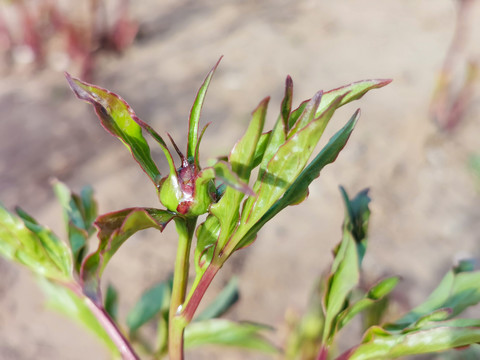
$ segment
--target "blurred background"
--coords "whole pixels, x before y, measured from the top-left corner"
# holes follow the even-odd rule
[[[231,319],[263,322],[278,329],[271,337],[281,347],[285,311],[302,312],[315,280],[331,262],[331,248],[340,240],[343,208],[338,185],[344,185],[351,196],[366,187],[370,188],[372,215],[369,248],[364,264],[365,277],[372,282],[381,276],[399,274],[402,278],[397,295],[399,311],[422,301],[458,258],[480,259],[480,85],[476,74],[480,57],[480,4],[474,0],[336,0],[152,1],[95,0],[79,2],[47,0],[1,1],[0,6],[0,201],[9,208],[19,205],[63,236],[61,212],[49,184],[56,177],[77,191],[89,183],[96,191],[100,213],[136,206],[159,206],[154,188],[121,144],[102,129],[90,106],[77,100],[66,85],[64,71],[115,92],[128,101],[139,117],[164,134],[168,131],[184,149],[188,115],[197,90],[210,68],[224,55],[211,84],[202,115],[202,123],[212,122],[202,142],[203,160],[226,154],[245,130],[251,112],[266,95],[272,96],[267,118],[270,128],[277,116],[287,73],[294,80],[294,106],[321,89],[327,90],[359,80],[374,78],[393,78],[391,84],[336,112],[322,143],[348,120],[357,107],[362,107],[362,116],[345,150],[311,187],[309,199],[298,207],[288,208],[262,231],[254,245],[234,255],[211,286],[206,301],[233,275],[239,275],[241,300],[228,315]],[[93,336],[68,320],[43,308],[43,295],[28,272],[0,258],[0,359],[108,359],[108,354]],[[176,243],[173,226],[161,235],[146,231],[127,241],[107,268],[105,278],[121,290],[119,314],[121,320],[145,288],[168,277],[173,265]],[[209,349],[186,354],[190,359],[265,359],[261,355],[232,351],[224,353]],[[153,150],[155,159],[163,158],[160,149]]]

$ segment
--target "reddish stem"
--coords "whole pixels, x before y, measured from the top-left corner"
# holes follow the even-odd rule
[[[326,346],[324,345],[322,345],[321,349],[317,358],[317,360],[327,360],[328,352],[328,350]]]
[[[191,321],[205,293],[221,266],[214,263],[211,263],[208,267],[197,286],[195,290],[187,304],[183,312],[183,315],[187,323]]]
[[[104,308],[96,304],[89,298],[84,295],[80,285],[77,283],[62,284],[67,287],[83,300],[93,314],[97,319],[119,351],[123,360],[138,360],[140,359],[131,346],[128,340],[124,336],[113,320],[108,314]]]

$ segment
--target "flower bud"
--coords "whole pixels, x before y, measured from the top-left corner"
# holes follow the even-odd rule
[[[168,210],[173,211],[186,216],[198,216],[207,212],[210,205],[213,201],[215,196],[215,187],[212,179],[205,179],[200,176],[198,170],[193,163],[189,163],[188,161],[184,161],[183,166],[176,170],[176,174],[167,176],[161,180],[159,191],[159,200]]]

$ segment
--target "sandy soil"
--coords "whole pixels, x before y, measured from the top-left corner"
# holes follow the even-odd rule
[[[469,155],[480,152],[479,92],[460,126],[452,134],[442,134],[428,117],[428,108],[437,73],[451,38],[455,19],[454,3],[450,0],[381,0],[221,1],[162,1],[132,2],[131,10],[142,26],[143,35],[122,57],[102,57],[97,64],[95,82],[123,96],[141,117],[163,133],[168,131],[183,147],[189,109],[202,79],[221,54],[225,55],[209,89],[202,122],[212,121],[204,139],[202,153],[205,159],[226,153],[243,132],[250,113],[264,96],[272,95],[268,118],[271,125],[276,118],[286,75],[291,74],[295,85],[295,103],[312,96],[318,89],[328,89],[366,78],[393,78],[395,82],[336,113],[325,139],[347,120],[357,107],[362,107],[362,117],[350,141],[334,165],[328,166],[311,188],[310,198],[300,206],[288,209],[262,231],[256,244],[233,257],[206,297],[210,299],[233,273],[240,277],[241,300],[228,317],[261,322],[280,328],[287,308],[302,311],[314,280],[331,261],[330,250],[339,239],[343,212],[338,186],[343,184],[352,195],[368,186],[371,190],[373,212],[369,248],[365,262],[365,274],[369,280],[384,275],[400,274],[403,279],[398,292],[406,303],[414,305],[423,299],[459,256],[479,257],[480,225],[480,196],[466,165]],[[74,99],[60,71],[48,68],[36,73],[17,66],[3,72],[0,84],[0,200],[10,208],[18,204],[63,235],[60,210],[53,197],[48,180],[56,176],[77,191],[87,183],[96,189],[101,213],[132,206],[158,206],[155,190],[121,145],[101,129],[90,107]],[[61,316],[43,309],[43,297],[28,272],[0,258],[0,358],[6,360],[37,359],[108,359],[107,354],[91,335]],[[129,240],[108,267],[105,279],[121,288],[120,317],[124,316],[145,287],[165,278],[173,266],[175,242],[173,227],[160,236],[148,231]],[[214,350],[188,353],[188,359],[236,358],[264,359],[256,354],[231,351],[221,356]],[[476,22],[462,58],[480,55],[480,22]],[[472,18],[480,18],[478,5]],[[281,345],[279,333],[272,336]]]

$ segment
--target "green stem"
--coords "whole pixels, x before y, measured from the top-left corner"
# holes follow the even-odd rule
[[[182,307],[185,300],[186,291],[188,282],[189,264],[189,258],[191,245],[196,223],[196,218],[190,219],[177,218],[175,221],[179,239],[175,264],[173,284],[170,308],[169,313],[169,356],[170,360],[183,360],[183,344],[184,330],[187,324],[184,318],[181,314]]]

